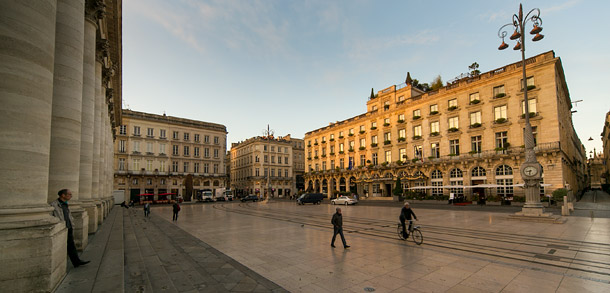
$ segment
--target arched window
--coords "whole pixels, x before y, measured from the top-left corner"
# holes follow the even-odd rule
[[[463,175],[462,171],[458,168],[455,168],[451,170],[450,174],[450,178],[462,178],[463,176]]]
[[[486,172],[485,169],[479,166],[474,168],[473,167],[471,174],[472,177],[479,177],[486,176]]]
[[[421,171],[417,171],[416,173],[415,171],[414,177],[421,178],[425,177],[424,176],[424,175]]]
[[[511,167],[507,165],[501,165],[496,168],[496,176],[509,175],[513,175],[513,172]]]
[[[433,179],[441,179],[443,178],[442,173],[440,170],[434,170],[433,172],[432,170],[431,177]]]

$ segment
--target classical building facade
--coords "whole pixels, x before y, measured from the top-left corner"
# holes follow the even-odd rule
[[[478,75],[461,79],[435,91],[424,92],[413,86],[409,76],[404,84],[387,87],[368,99],[366,113],[305,133],[307,172],[305,176],[307,189],[327,193],[331,197],[335,191],[350,191],[361,196],[389,196],[398,177],[404,187],[434,195],[446,195],[450,192],[468,197],[473,195],[498,196],[510,199],[514,196],[523,196],[523,189],[517,187],[524,182],[520,177],[519,166],[524,161],[523,132],[525,121],[521,61]],[[526,59],[530,116],[535,136],[537,157],[543,168],[543,193],[547,194],[558,188],[567,187],[579,192],[584,187],[586,158],[584,149],[573,127],[571,115],[571,102],[560,59],[551,51]]]
[[[303,173],[302,165],[303,157],[302,153],[304,143],[302,139],[298,139],[287,136],[276,138],[272,136],[254,137],[238,143],[233,143],[230,151],[231,157],[231,187],[238,196],[253,194],[261,196],[265,196],[269,193],[267,187],[269,182],[271,190],[271,196],[286,197],[293,195],[298,191],[296,186],[297,180],[296,176]]]
[[[68,188],[73,192],[70,208],[74,217],[73,228],[77,248],[82,250],[87,244],[88,234],[95,233],[112,206],[112,164],[113,126],[121,123],[121,44],[121,0],[50,0],[46,1],[0,1],[0,72],[2,72],[0,129],[0,188],[2,192],[0,196],[0,254],[2,290],[8,292],[27,292],[52,291],[66,273],[66,225],[51,215],[52,209],[48,203],[57,200],[59,189]]]
[[[603,147],[603,156],[604,164],[605,168],[604,173],[605,184],[610,184],[610,110],[606,115],[603,130],[601,134],[602,141]]]
[[[224,125],[169,116],[152,114],[127,110],[123,110],[122,123],[117,129],[117,137],[114,147],[114,190],[125,190],[129,199],[135,202],[142,200],[158,201],[162,202],[173,199],[180,195],[188,201],[196,197],[203,190],[208,189],[212,191],[227,186],[227,181],[225,162],[227,129]]]

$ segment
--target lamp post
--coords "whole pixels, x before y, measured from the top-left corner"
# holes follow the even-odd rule
[[[266,130],[264,130],[264,133],[267,138],[267,157],[269,161],[267,174],[266,187],[266,192],[267,192],[265,200],[267,203],[271,196],[271,190],[270,173],[271,169],[270,152],[270,145],[274,132],[275,131],[271,130],[270,131],[269,124]],[[264,165],[264,159],[263,161],[263,167]],[[263,169],[264,171],[264,166]]]
[[[522,83],[524,96],[525,124],[524,134],[525,150],[525,162],[520,166],[521,175],[524,181],[524,188],[526,197],[526,201],[521,212],[516,214],[523,216],[549,216],[549,214],[545,214],[539,197],[541,173],[542,169],[536,158],[534,147],[535,147],[534,138],[529,118],[529,106],[525,57],[525,27],[528,22],[533,23],[533,28],[529,33],[536,36],[531,41],[539,41],[544,37],[539,33],[542,31],[540,13],[538,8],[531,9],[524,17],[522,6],[520,3],[519,13],[513,15],[512,22],[504,25],[498,30],[498,36],[502,39],[502,43],[498,49],[503,50],[509,46],[503,40],[509,33],[504,29],[509,27],[514,29],[514,33],[510,36],[510,40],[518,40],[513,50],[521,50],[523,79]]]

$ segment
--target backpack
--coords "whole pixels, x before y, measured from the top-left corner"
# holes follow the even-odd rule
[[[177,205],[177,211],[180,211],[181,209],[180,205],[178,203]]]

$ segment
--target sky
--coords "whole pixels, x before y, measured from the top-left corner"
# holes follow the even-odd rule
[[[407,72],[421,82],[431,82],[438,74],[445,82],[469,71],[467,67],[476,61],[482,73],[522,60],[519,51],[497,49],[501,42],[497,32],[501,26],[511,21],[513,14],[518,13],[519,1],[464,1],[273,0],[129,0],[123,2],[123,108],[222,124],[227,127],[228,148],[235,142],[263,134],[269,124],[275,135],[303,138],[305,133],[366,112],[366,103],[372,88],[376,91],[404,82]],[[538,42],[526,41],[526,58],[552,50],[561,58],[571,99],[574,103],[574,126],[588,153],[594,148],[602,150],[601,134],[606,113],[610,110],[610,97],[605,86],[610,84],[610,41],[608,37],[610,1],[557,0],[553,1],[525,1],[524,12],[540,8],[544,39]]]

